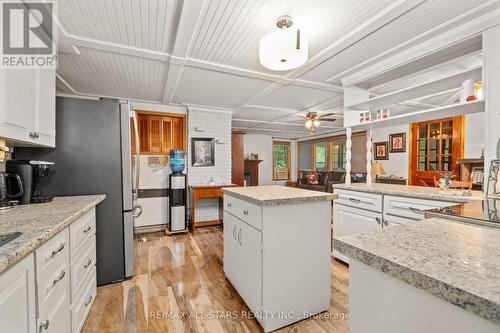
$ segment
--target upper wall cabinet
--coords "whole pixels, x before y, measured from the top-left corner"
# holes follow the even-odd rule
[[[46,69],[40,70],[16,70],[11,69],[7,70],[0,70],[0,137],[12,142],[16,145],[20,146],[27,145],[37,145],[51,147],[55,147],[55,70]]]
[[[185,118],[182,116],[176,116],[147,113],[138,113],[138,122],[140,149],[140,154],[147,155],[153,155],[157,154],[162,155],[168,155],[171,149],[185,149]]]

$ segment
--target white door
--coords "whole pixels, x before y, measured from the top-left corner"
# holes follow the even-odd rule
[[[234,278],[234,272],[237,268],[236,258],[239,247],[239,243],[237,243],[236,234],[236,218],[232,215],[224,211],[223,223],[224,233],[224,257],[223,262],[224,272],[226,277],[233,285],[233,287],[235,283]]]
[[[382,214],[339,204],[334,204],[334,238],[352,234],[369,233],[381,230]]]
[[[32,333],[36,333],[35,294],[35,282],[34,277],[35,273],[34,262],[34,257],[33,253],[21,261],[0,276],[0,332]]]
[[[261,247],[262,241],[261,232],[242,221],[236,219],[236,240],[239,246],[235,260],[237,269],[233,272],[236,285],[235,286],[238,292],[252,312],[256,313],[261,311],[262,303],[261,299],[262,283],[262,256]]]
[[[37,71],[29,69],[19,70],[10,70],[4,69],[0,71],[0,137],[27,142],[32,142],[33,138],[30,137],[30,133],[35,131],[37,108]]]
[[[47,69],[37,70],[37,106],[36,129],[35,129],[37,136],[35,140],[35,143],[46,146],[55,147],[55,78],[55,70]]]

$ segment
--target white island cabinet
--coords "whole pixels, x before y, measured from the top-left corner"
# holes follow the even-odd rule
[[[262,186],[258,187],[236,188],[224,188],[224,271],[226,276],[263,327],[265,332],[272,331],[318,313],[329,310],[330,300],[330,227],[332,194],[278,186]]]

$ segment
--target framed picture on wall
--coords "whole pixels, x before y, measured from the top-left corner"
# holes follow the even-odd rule
[[[390,153],[402,153],[406,152],[406,133],[396,133],[398,134],[393,134],[389,135],[389,141]]]
[[[214,138],[192,138],[191,145],[191,164],[193,167],[210,166],[215,166]]]
[[[375,143],[374,144],[374,148],[373,150],[374,160],[388,160],[388,142],[377,142]]]

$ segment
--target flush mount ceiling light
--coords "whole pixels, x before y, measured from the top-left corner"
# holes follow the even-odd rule
[[[308,58],[308,45],[307,38],[301,35],[300,29],[292,29],[293,20],[291,16],[286,15],[278,18],[276,25],[280,29],[261,38],[259,45],[259,62],[265,67],[271,70],[281,71],[294,69],[304,64]]]

